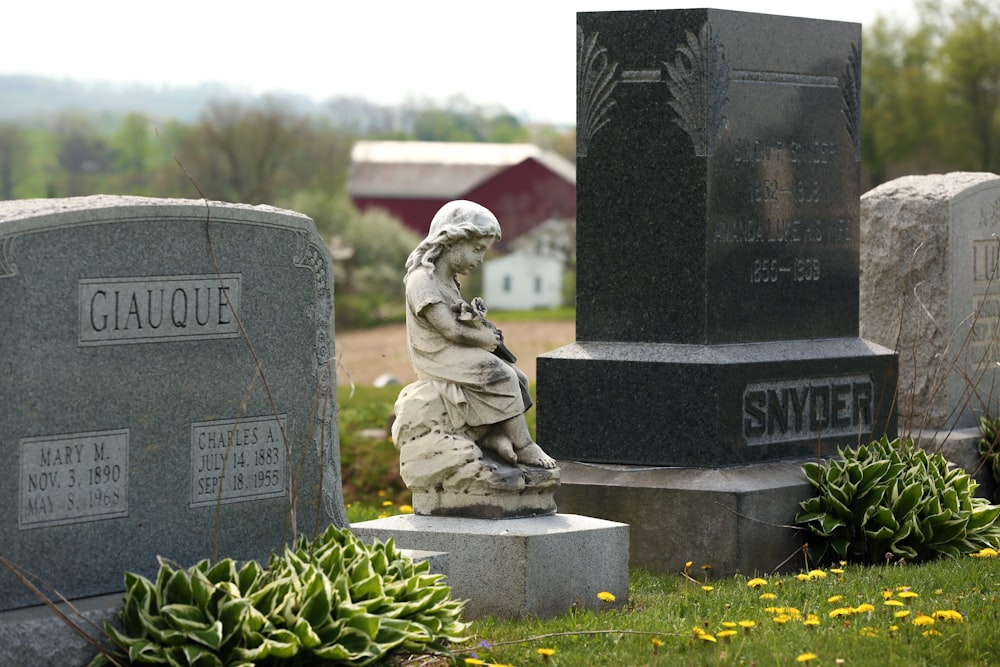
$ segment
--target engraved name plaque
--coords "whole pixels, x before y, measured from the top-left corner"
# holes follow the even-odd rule
[[[18,528],[25,529],[124,517],[128,516],[128,452],[129,430],[117,430],[27,438],[20,439],[20,482]]]
[[[250,417],[237,420],[223,420],[193,423],[191,437],[191,493],[190,508],[212,506],[218,503],[235,503],[283,496],[286,491],[287,470],[284,437],[287,421],[287,415],[280,415],[278,419],[273,416]]]
[[[240,335],[234,311],[239,312],[241,278],[239,274],[84,279],[79,281],[79,344],[83,346],[162,342],[176,340],[198,340],[236,337]]]

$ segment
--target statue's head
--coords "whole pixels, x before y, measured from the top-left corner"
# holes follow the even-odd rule
[[[495,243],[502,237],[499,222],[492,212],[477,203],[465,200],[454,200],[441,207],[433,218],[425,241],[438,245],[449,245],[453,240],[477,237],[491,237]]]
[[[418,266],[431,267],[440,255],[443,249],[449,247],[457,241],[470,239],[489,238],[491,245],[501,238],[500,225],[495,215],[486,208],[476,203],[465,200],[454,200],[441,207],[432,219],[428,234],[410,255],[406,264],[407,275]]]

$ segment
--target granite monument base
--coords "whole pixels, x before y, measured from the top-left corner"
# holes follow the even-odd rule
[[[895,394],[897,367],[895,352],[857,337],[718,345],[694,345],[663,343],[577,342],[537,357],[537,440],[558,460],[637,465],[712,467],[732,466],[836,453],[837,447],[896,432]]]
[[[557,500],[561,509],[630,524],[630,564],[661,573],[682,571],[689,560],[695,572],[706,563],[712,576],[749,575],[802,568],[804,562],[799,552],[803,540],[793,522],[800,503],[813,493],[801,469],[802,460],[763,463],[729,468],[668,468],[628,465],[601,465],[559,461],[563,476]]]
[[[404,515],[353,524],[351,530],[365,542],[394,538],[398,547],[449,552],[449,583],[455,598],[468,600],[464,617],[472,619],[488,616],[512,617],[525,616],[548,617],[560,615],[577,606],[596,608],[606,605],[597,598],[598,593],[606,591],[616,596],[615,606],[625,605],[628,597],[629,526],[618,522],[560,513],[551,516],[494,520]]]

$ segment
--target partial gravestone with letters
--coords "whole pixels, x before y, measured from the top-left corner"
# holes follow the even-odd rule
[[[724,466],[816,454],[892,429],[896,365],[892,352],[858,338],[858,211],[860,148],[860,25],[701,9],[697,10],[578,13],[578,111],[577,342],[538,359],[538,438],[559,459],[682,466]]]
[[[973,429],[976,441],[980,415],[1000,415],[1000,272],[1000,177],[992,173],[957,173],[899,177],[868,192],[861,198],[862,254],[860,323],[862,336],[900,350],[900,421],[916,435],[921,430]]]
[[[709,9],[577,13],[577,341],[537,359],[537,437],[564,470],[557,502],[562,509],[632,524],[632,563],[666,571],[691,558],[711,560],[715,573],[765,571],[779,566],[798,546],[794,531],[783,530],[809,489],[797,462],[895,431],[896,354],[891,350],[858,337],[861,25]],[[717,506],[721,516],[693,533],[687,523],[692,506]],[[683,546],[671,537],[684,533]]]
[[[0,555],[26,568],[71,600],[121,591],[126,569],[153,576],[159,555],[184,565],[215,556],[263,560],[297,532],[301,535],[330,523],[347,525],[341,492],[336,420],[331,259],[308,217],[280,209],[190,201],[100,196],[83,198],[0,202],[0,449],[7,463],[0,472]],[[0,612],[39,603],[38,599],[6,569],[0,567]]]

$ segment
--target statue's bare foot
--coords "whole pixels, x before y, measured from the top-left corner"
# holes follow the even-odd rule
[[[513,444],[509,438],[504,433],[491,433],[481,440],[481,445],[494,451],[503,460],[513,465],[517,464],[518,458],[514,450]]]
[[[532,443],[516,451],[517,457],[517,462],[525,464],[550,469],[557,468],[556,460],[545,453],[537,443]]]

